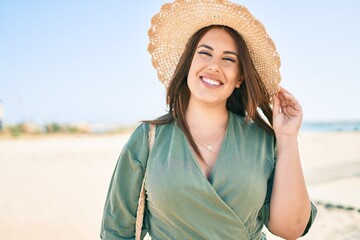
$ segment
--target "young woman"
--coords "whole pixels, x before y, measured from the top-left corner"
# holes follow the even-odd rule
[[[280,62],[274,45],[261,24],[244,7],[225,1],[178,1],[164,5],[159,14],[154,17],[149,33],[150,41],[149,49],[160,79],[167,87],[168,114],[156,120],[143,123],[137,128],[125,146],[119,158],[110,186],[105,206],[101,234],[101,239],[134,239],[137,209],[141,186],[145,175],[146,205],[142,231],[142,237],[148,232],[153,239],[267,239],[262,230],[264,225],[274,234],[286,239],[296,239],[308,231],[316,215],[316,209],[310,202],[303,176],[298,149],[297,136],[302,120],[301,106],[293,95],[279,86],[280,76],[279,72]],[[148,146],[149,123],[156,126],[155,140],[151,151]]]

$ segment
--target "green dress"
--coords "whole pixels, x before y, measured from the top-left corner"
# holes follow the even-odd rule
[[[149,124],[142,124],[136,129],[123,149],[116,166],[110,185],[105,205],[100,237],[107,240],[124,239],[134,239],[137,204],[145,171],[147,175],[145,187],[147,195],[142,237],[148,232],[153,240],[168,239],[201,239],[244,240],[249,239],[260,240],[267,239],[262,232],[263,225],[268,225],[270,202],[276,157],[275,138],[252,122],[246,123],[242,117],[229,111],[228,127],[215,165],[208,178],[205,177],[183,132],[176,123],[171,123],[157,126],[154,146],[149,154],[148,139]],[[316,215],[316,207],[311,204],[311,214],[308,225],[304,233],[308,231]]]

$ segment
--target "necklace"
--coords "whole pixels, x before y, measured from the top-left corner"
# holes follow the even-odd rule
[[[215,140],[213,143],[209,144],[208,144],[204,142],[192,131],[192,135],[194,136],[196,141],[203,147],[209,151],[211,152],[215,152],[213,151],[214,149],[214,144],[218,142],[218,141],[223,135],[227,128],[224,128],[224,129],[221,133]]]

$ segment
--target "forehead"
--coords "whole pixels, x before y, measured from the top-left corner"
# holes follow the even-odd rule
[[[203,35],[199,41],[198,46],[204,44],[208,45],[214,48],[214,50],[218,48],[221,50],[230,50],[235,51],[236,49],[236,45],[235,41],[231,35],[225,30],[221,28],[211,28]]]

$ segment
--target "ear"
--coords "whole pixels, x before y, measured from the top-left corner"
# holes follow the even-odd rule
[[[240,76],[237,82],[235,87],[237,88],[241,88],[240,87],[244,79],[244,77],[242,76]]]

